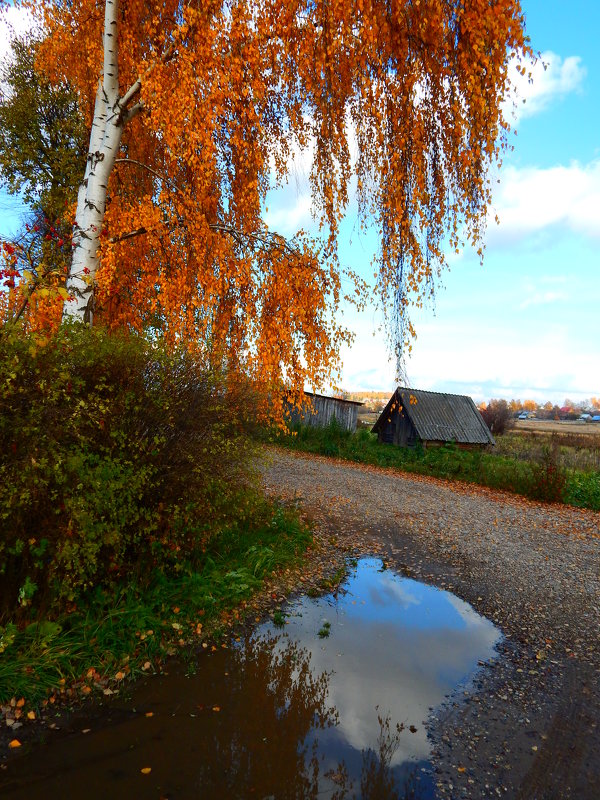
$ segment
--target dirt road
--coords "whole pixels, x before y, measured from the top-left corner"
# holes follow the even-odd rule
[[[559,506],[540,505],[504,493],[275,450],[264,470],[264,484],[271,493],[296,499],[320,527],[333,551],[348,550],[358,554],[380,554],[397,570],[456,593],[499,626],[504,634],[498,660],[480,672],[472,694],[454,699],[431,719],[430,729],[440,797],[453,798],[503,797],[524,800],[598,800],[600,792],[600,514]]]

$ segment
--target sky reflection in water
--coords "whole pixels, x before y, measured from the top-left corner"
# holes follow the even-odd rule
[[[327,702],[337,709],[339,724],[325,732],[316,733],[321,751],[328,754],[330,762],[344,760],[353,778],[358,777],[350,765],[360,764],[363,751],[377,748],[381,717],[392,723],[406,725],[388,765],[391,769],[404,764],[403,774],[418,762],[428,761],[429,747],[424,723],[431,708],[440,705],[448,694],[471,677],[479,660],[487,660],[493,656],[499,633],[493,624],[479,615],[466,603],[450,593],[398,575],[383,568],[379,559],[361,559],[337,598],[304,599],[291,609],[282,642],[289,638],[310,653],[314,674],[329,674]],[[329,637],[320,639],[317,634],[325,621],[331,624]],[[275,632],[273,626],[264,626],[256,635]],[[423,797],[432,792],[423,786]],[[417,729],[415,733],[408,731],[411,725]]]
[[[378,559],[361,560],[336,598],[302,599],[290,607],[285,629],[263,624],[248,641],[200,656],[195,674],[190,676],[183,665],[136,686],[130,699],[117,698],[108,708],[86,709],[70,723],[71,732],[50,735],[47,743],[12,761],[0,775],[0,796],[13,799],[46,800],[51,797],[87,800],[118,798],[185,800],[189,798],[333,799],[394,800],[407,797],[433,798],[435,782],[428,768],[429,748],[424,724],[430,709],[472,675],[478,661],[490,658],[500,633],[456,596],[382,570]],[[331,635],[320,639],[317,632],[329,621]],[[415,775],[414,793],[405,792]],[[406,727],[397,735],[398,723]]]

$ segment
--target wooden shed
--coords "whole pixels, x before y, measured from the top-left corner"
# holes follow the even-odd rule
[[[351,431],[356,430],[357,424],[358,410],[363,404],[359,402],[341,399],[308,392],[304,392],[306,400],[299,408],[291,403],[286,402],[288,417],[292,424],[300,424],[317,427],[326,427],[334,417],[342,428]]]
[[[398,387],[371,431],[378,434],[379,441],[402,446],[414,446],[419,442],[424,446],[455,442],[459,447],[470,448],[494,445],[495,441],[473,400],[468,396],[443,393]]]

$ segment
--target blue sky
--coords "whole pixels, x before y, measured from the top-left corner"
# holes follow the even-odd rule
[[[528,32],[535,50],[541,52],[548,69],[536,68],[533,84],[521,87],[527,101],[521,109],[512,153],[505,157],[494,202],[501,224],[489,223],[484,267],[473,254],[466,253],[454,260],[436,299],[435,309],[415,317],[417,338],[407,365],[409,382],[416,387],[470,394],[477,400],[496,397],[562,401],[567,397],[577,400],[600,394],[600,51],[596,43],[600,25],[600,3],[595,0],[523,0]],[[344,357],[343,386],[351,388],[389,389],[394,383],[394,363],[388,363],[382,342],[367,335],[370,319],[354,320],[358,336],[352,349]]]
[[[450,259],[451,269],[445,274],[433,308],[414,315],[417,337],[407,364],[408,382],[417,388],[470,394],[477,401],[494,397],[529,399],[562,403],[566,397],[576,401],[600,394],[600,137],[600,51],[597,46],[597,33],[600,28],[600,3],[595,0],[523,0],[532,47],[543,56],[533,73],[533,84],[521,81],[520,96],[527,101],[518,107],[517,135],[510,138],[515,149],[505,156],[488,229],[484,267],[469,251]],[[343,352],[342,386],[346,389],[391,390],[395,383],[395,362],[389,359],[384,334],[377,330],[383,318],[374,304],[361,315],[347,313],[344,321],[357,333],[353,346]],[[301,169],[292,187],[269,199],[270,221],[288,234],[297,226],[310,226],[310,205],[306,178]],[[354,236],[352,243],[340,238],[342,261],[368,278],[375,242]],[[499,214],[501,225],[495,225],[493,211]]]
[[[600,51],[596,42],[600,24],[600,1],[592,0],[523,0],[528,35],[548,68],[535,67],[533,85],[522,82],[520,90],[527,102],[519,107],[513,151],[505,157],[493,203],[501,224],[489,223],[484,266],[472,252],[453,257],[436,297],[435,308],[414,315],[417,338],[406,367],[410,384],[418,388],[470,394],[476,401],[497,397],[559,401],[600,396]],[[385,335],[380,331],[381,313],[374,304],[361,314],[346,312],[344,320],[357,334],[353,346],[342,353],[343,367],[341,385],[347,390],[391,390],[395,382],[395,363],[389,359]],[[307,177],[300,166],[291,185],[268,198],[268,222],[286,235],[311,224]],[[375,243],[368,237],[349,243],[347,236],[339,240],[342,262],[368,277]],[[19,226],[19,205],[0,193],[0,233],[8,234]]]

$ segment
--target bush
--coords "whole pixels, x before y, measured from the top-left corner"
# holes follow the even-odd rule
[[[530,495],[535,499],[545,502],[563,502],[567,480],[566,470],[558,464],[558,449],[545,446],[540,461],[533,465],[533,482]]]
[[[63,328],[49,341],[23,336],[0,336],[0,586],[0,621],[15,605],[45,607],[71,600],[94,585],[155,566],[177,571],[204,549],[213,531],[232,519],[251,513],[252,493],[248,492],[252,393],[244,383],[210,371],[200,360],[183,351],[169,352],[159,344],[134,335],[109,336],[102,331],[76,325]]]
[[[586,473],[571,471],[568,474],[564,495],[565,502],[575,506],[592,509],[600,511],[600,472],[591,473],[591,472]]]
[[[511,428],[514,424],[509,407],[506,401],[502,399],[492,399],[481,411],[482,416],[491,433],[495,435],[502,435],[507,430]]]

